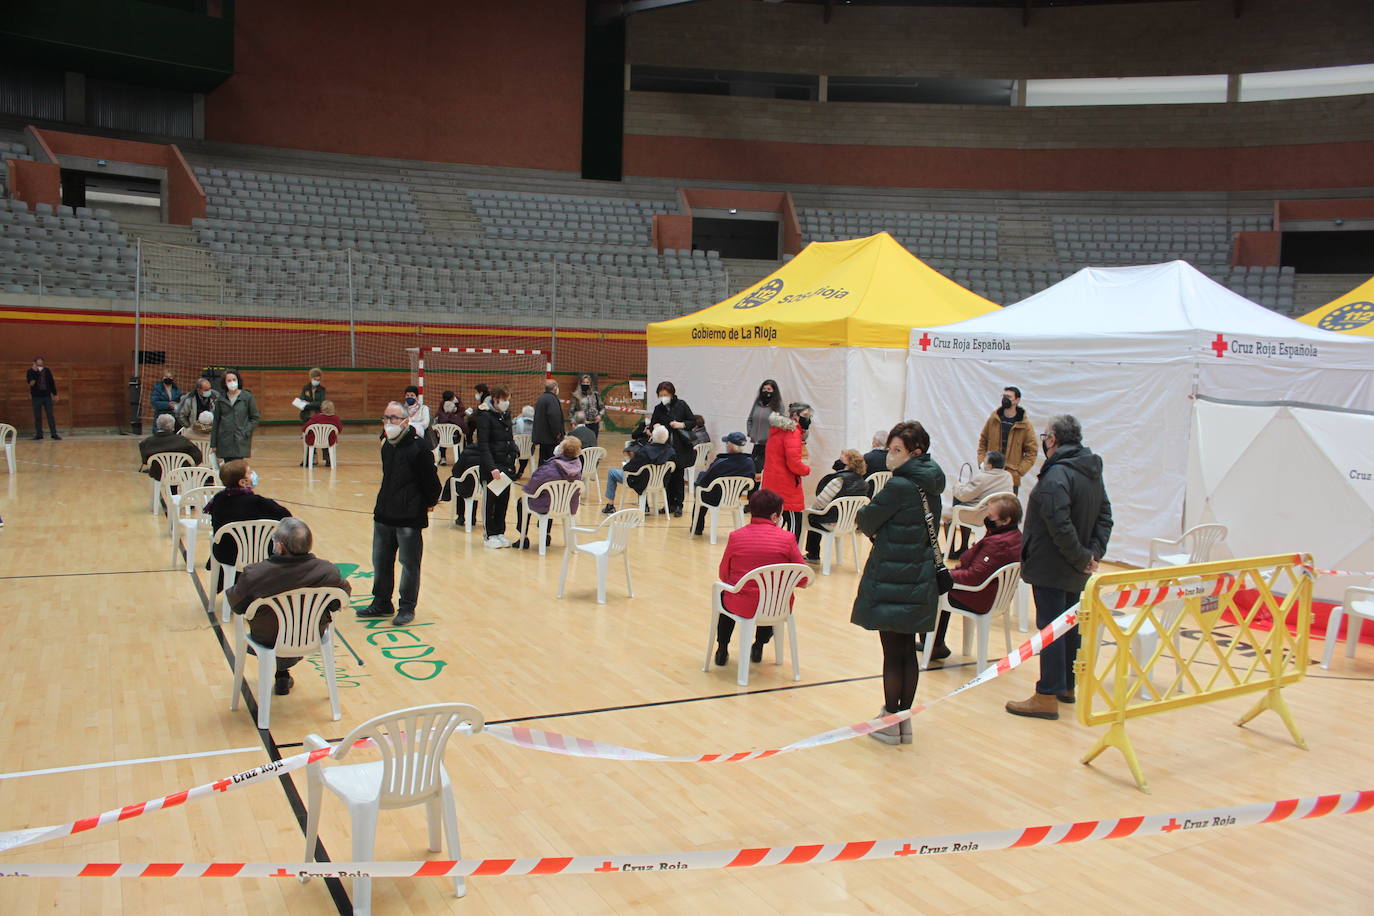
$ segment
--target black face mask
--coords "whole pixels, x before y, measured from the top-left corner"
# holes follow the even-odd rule
[[[589,384],[584,383],[580,386],[582,391],[587,391],[591,388]]]
[[[1001,408],[1004,410],[1010,409],[1012,406],[1012,401],[1010,397],[1004,395],[1001,400]]]
[[[761,391],[758,400],[760,404],[766,405],[772,402],[773,396],[773,392]]]
[[[168,376],[169,377],[164,377],[163,382],[166,385],[173,385],[174,381],[172,377]]]
[[[832,465],[832,470],[839,472],[845,470],[845,463],[841,460],[836,460]]]
[[[998,523],[990,516],[986,516],[983,521],[984,527],[990,529],[998,527]]]
[[[811,425],[811,418],[806,416],[801,416],[796,419],[802,430],[808,430]]]

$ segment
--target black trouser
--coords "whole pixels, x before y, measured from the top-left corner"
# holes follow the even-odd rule
[[[813,527],[808,531],[805,549],[805,555],[809,558],[815,558],[820,556],[822,532],[815,527],[813,522]]]
[[[718,615],[717,628],[717,641],[719,646],[728,647],[736,626],[736,620],[724,614]],[[772,639],[774,627],[770,626],[759,626],[755,628],[754,645],[764,645]]]
[[[556,443],[536,443],[533,447],[533,455],[535,467],[541,466],[553,457],[556,446]]]
[[[764,466],[766,450],[766,439],[765,442],[757,443],[753,446],[752,456],[754,463],[756,475],[761,474]]]
[[[55,438],[58,434],[56,426],[53,399],[50,394],[31,395],[35,432],[35,436],[41,438],[43,434],[42,417],[45,410],[51,435]]]
[[[669,511],[681,511],[684,503],[684,469],[676,466],[673,471],[666,475],[664,483],[667,497]]]
[[[706,506],[719,506],[720,494],[718,490],[702,494],[696,513],[696,517],[693,529],[693,533],[698,535],[703,534],[707,511]]]
[[[419,527],[400,527],[383,524],[374,520],[372,552],[373,570],[373,595],[370,609],[391,611],[392,607],[392,596],[395,583],[395,565],[398,557],[402,569],[397,606],[400,612],[414,613],[418,600],[423,549],[423,529]]]
[[[525,500],[521,499],[516,502],[517,509],[516,528],[517,536],[522,538],[524,537],[525,511]],[[551,544],[551,536],[553,525],[552,519],[545,537],[545,545]],[[538,534],[538,519],[532,518],[530,523],[537,540]],[[531,542],[537,544],[536,540]]]
[[[1061,695],[1073,692],[1075,687],[1075,677],[1073,666],[1081,643],[1080,630],[1075,626],[1058,639],[1043,647],[1040,658],[1040,677],[1036,684],[1036,693],[1046,695]],[[1077,601],[1077,594],[1057,589],[1039,586],[1032,586],[1036,610],[1036,625],[1040,630],[1049,625]]]
[[[934,637],[935,641],[932,651],[946,647],[946,634],[950,623],[951,613],[942,610],[939,615]],[[956,608],[974,613],[983,613],[974,610],[962,602],[952,592],[945,596],[949,603]]]
[[[488,489],[484,497],[485,515],[485,532],[487,537],[503,535],[506,528],[506,518],[511,491],[509,486],[498,495]]]
[[[782,527],[792,533],[800,545],[802,526],[802,512],[798,510],[788,510],[784,509],[781,514],[782,522]]]
[[[589,422],[585,423],[586,427],[593,432],[594,436],[599,437],[600,427],[601,426],[600,421],[595,422]]]

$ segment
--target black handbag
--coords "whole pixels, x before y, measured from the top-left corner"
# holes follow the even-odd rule
[[[936,567],[936,582],[939,595],[944,595],[950,591],[954,583],[952,574],[944,564],[943,556],[938,543],[933,517],[923,491],[919,491],[922,503],[927,530],[930,538],[933,555]]]

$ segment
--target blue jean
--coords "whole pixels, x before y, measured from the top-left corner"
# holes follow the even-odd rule
[[[617,489],[619,485],[625,482],[625,473],[623,469],[619,468],[610,468],[607,474],[607,482],[605,496],[606,501],[610,502],[614,500]]]
[[[423,529],[416,527],[397,527],[374,522],[372,560],[374,572],[371,609],[392,611],[392,596],[395,580],[395,565],[398,555],[402,571],[399,592],[399,611],[413,613],[417,605],[420,586],[421,563],[423,551]]]
[[[1046,695],[1060,695],[1073,692],[1075,684],[1074,665],[1081,642],[1079,629],[1075,626],[1062,636],[1044,648],[1040,655],[1040,678],[1036,684],[1036,693]],[[1078,596],[1074,593],[1052,588],[1032,586],[1036,610],[1036,626],[1041,629],[1050,624],[1074,603]]]

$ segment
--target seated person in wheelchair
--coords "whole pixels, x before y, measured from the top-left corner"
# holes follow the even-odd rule
[[[631,453],[630,444],[625,448],[628,459],[621,468],[612,468],[608,471],[603,514],[612,514],[615,510],[615,495],[619,485],[628,481],[636,493],[642,494],[648,485],[649,475],[643,472],[630,479],[630,476],[648,465],[663,465],[676,459],[676,452],[669,442],[668,428],[660,424],[653,427],[648,442]]]
[[[721,438],[726,449],[716,456],[711,465],[697,475],[693,485],[700,488],[708,487],[716,480],[723,477],[743,477],[753,479],[755,475],[752,455],[744,450],[748,438],[741,432],[732,432]],[[702,506],[698,506],[692,534],[699,535],[703,533],[707,509]],[[705,505],[718,506],[721,493],[717,490],[701,494],[701,500]]]
[[[865,457],[855,449],[844,449],[833,464],[831,473],[818,480],[815,499],[809,508],[808,533],[805,558],[808,563],[820,564],[821,532],[830,530],[830,526],[838,519],[838,510],[830,507],[833,500],[840,497],[857,496],[867,497],[869,491],[866,476],[867,467]]]
[[[955,585],[979,585],[1004,566],[1021,561],[1022,537],[1019,528],[1023,513],[1019,500],[1009,495],[996,498],[988,506],[988,515],[984,520],[986,535],[965,552],[967,559],[951,570]],[[997,598],[997,584],[993,583],[977,591],[951,590],[945,597],[953,607],[978,614],[987,614]],[[943,659],[952,654],[944,641],[951,614],[941,610],[935,636],[936,642],[931,655],[931,661]]]

